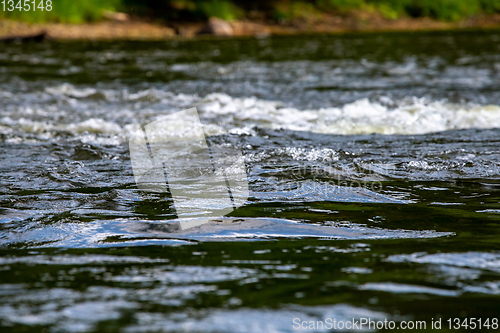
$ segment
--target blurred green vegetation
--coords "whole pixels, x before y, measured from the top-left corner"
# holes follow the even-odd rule
[[[491,13],[500,11],[500,0],[366,0],[366,3],[371,5],[378,9],[387,16],[395,18],[402,16],[419,17],[429,17],[442,20],[451,21],[455,21],[459,19],[483,13]]]
[[[0,3],[0,17],[8,18],[31,22],[53,22],[76,23],[96,21],[102,19],[105,11],[122,11],[137,16],[154,20],[169,21],[201,21],[213,16],[228,20],[246,18],[256,18],[273,21],[284,22],[296,19],[315,19],[323,13],[338,14],[342,15],[355,11],[378,12],[385,17],[391,19],[396,19],[400,17],[429,17],[441,20],[454,21],[482,13],[489,13],[500,12],[500,0],[266,0],[248,1],[244,0],[116,0],[52,0],[52,11],[31,10],[27,12],[16,9],[12,11],[4,10]],[[13,0],[16,7],[20,0]]]
[[[35,0],[36,7],[33,11],[33,0],[26,1],[30,5],[30,11],[19,10],[17,7],[25,7],[25,1],[21,1],[17,0],[13,0],[14,11],[8,11],[10,4],[8,0],[5,0],[5,12],[0,0],[0,18],[7,18],[29,22],[50,22],[73,23],[91,22],[101,19],[106,10],[115,11],[122,7],[122,0],[51,0],[52,10],[42,10],[38,7],[40,4],[40,0]],[[43,0],[43,6],[47,5],[47,0]]]

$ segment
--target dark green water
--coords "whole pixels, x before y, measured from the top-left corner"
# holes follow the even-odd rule
[[[496,331],[493,320],[500,317],[500,32],[454,32],[453,33],[284,37],[263,39],[179,41],[156,43],[50,43],[0,46],[0,316],[2,332],[277,332],[330,331],[326,329],[297,329],[293,321],[360,320],[425,321],[429,332],[432,320],[442,319],[442,331],[448,331],[448,318],[479,318],[490,323],[480,331]],[[243,154],[250,194],[246,202],[226,217],[183,232],[170,227],[178,221],[171,196],[138,190],[132,174],[128,140],[136,125],[144,126],[162,116],[196,106],[210,147],[237,147]]]

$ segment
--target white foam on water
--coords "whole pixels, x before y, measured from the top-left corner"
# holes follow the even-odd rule
[[[432,101],[415,97],[393,102],[387,97],[381,98],[384,102],[373,101],[363,99],[338,107],[325,106],[319,109],[297,109],[282,102],[265,100],[254,97],[235,97],[222,93],[212,93],[202,97],[194,95],[176,94],[165,90],[150,88],[131,93],[124,89],[99,89],[91,87],[79,87],[67,84],[46,88],[43,93],[18,93],[11,97],[13,101],[0,117],[0,132],[8,134],[13,130],[28,133],[53,133],[59,131],[66,131],[78,137],[90,133],[118,136],[121,142],[125,142],[130,135],[130,126],[145,125],[166,115],[196,106],[207,135],[215,135],[226,132],[251,135],[255,134],[253,128],[258,127],[330,134],[419,134],[457,129],[478,128],[493,128],[500,127],[500,106],[488,105],[453,104],[443,100]],[[23,100],[33,100],[29,107],[23,104]],[[175,127],[169,131],[183,130]]]
[[[62,128],[78,134],[85,133],[94,133],[115,134],[119,134],[123,132],[121,126],[113,122],[109,122],[102,119],[92,118],[82,122],[69,124],[66,128]]]
[[[428,101],[424,99],[414,98],[408,101],[401,101],[396,108],[390,108],[377,102],[373,102],[367,99],[362,99],[339,108],[326,107],[321,109],[303,110],[283,106],[283,103],[261,100],[254,97],[246,98],[233,98],[225,94],[215,93],[207,96],[199,102],[198,107],[202,114],[209,114],[222,115],[233,118],[231,122],[249,127],[256,126],[330,134],[369,134],[373,133],[388,134],[419,134],[457,129],[476,128],[491,128],[500,126],[500,106],[463,105],[451,104],[445,101]]]

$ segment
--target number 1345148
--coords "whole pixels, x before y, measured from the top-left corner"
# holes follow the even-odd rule
[[[52,11],[52,0],[12,0],[3,0],[0,2],[2,10],[5,11],[41,11]]]

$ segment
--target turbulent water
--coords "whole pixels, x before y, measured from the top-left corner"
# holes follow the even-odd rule
[[[498,318],[500,305],[500,32],[474,32],[282,37],[259,39],[182,41],[150,43],[79,43],[3,44],[0,50],[0,318],[2,331],[97,332],[296,332],[293,319],[316,322],[330,318],[342,321],[363,318],[375,320],[425,320],[430,330],[431,319],[443,318],[443,330],[449,318]],[[166,116],[196,106],[210,148],[241,148],[248,181],[249,198],[228,216],[185,230],[173,227],[179,220],[170,194],[141,191],[136,185],[131,164],[128,140],[138,128]],[[307,331],[329,331],[319,327]],[[183,130],[172,126],[170,133]]]

